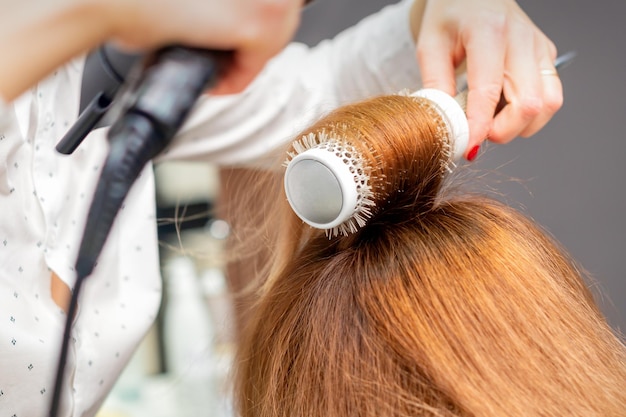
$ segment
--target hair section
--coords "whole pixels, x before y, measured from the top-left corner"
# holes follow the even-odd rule
[[[597,309],[578,269],[562,250],[538,226],[510,207],[486,198],[471,196],[446,196],[443,188],[449,155],[445,125],[425,100],[400,96],[383,96],[335,110],[302,135],[323,133],[352,145],[363,158],[375,202],[369,221],[354,234],[329,238],[321,231],[307,227],[290,211],[283,195],[273,199],[275,218],[261,228],[273,231],[271,269],[240,340],[236,374],[236,398],[241,417],[452,416],[624,416],[626,371],[624,346]]]

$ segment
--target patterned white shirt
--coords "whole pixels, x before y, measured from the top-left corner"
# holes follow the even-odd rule
[[[107,150],[106,129],[94,130],[71,156],[55,152],[55,145],[77,118],[83,59],[78,59],[61,68],[18,100],[0,109],[0,415],[11,417],[47,416],[66,313],[51,298],[51,274],[55,274],[71,288],[75,280],[74,265],[88,208]],[[387,8],[336,37],[313,48],[294,43],[273,60],[253,84],[241,95],[203,98],[170,149],[157,159],[196,159],[224,165],[263,164],[263,158],[293,139],[292,135],[321,114],[339,105],[371,95],[418,88],[419,77],[408,22],[408,10],[411,2],[407,0]],[[93,416],[138,344],[155,319],[161,298],[161,283],[158,259],[153,172],[150,163],[134,185],[117,217],[95,271],[85,282],[73,328],[60,416]]]

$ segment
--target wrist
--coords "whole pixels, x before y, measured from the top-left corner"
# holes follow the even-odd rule
[[[128,39],[128,35],[138,24],[139,17],[137,9],[137,1],[133,0],[87,0],[94,3],[95,9],[99,10],[102,14],[108,37],[123,42]]]

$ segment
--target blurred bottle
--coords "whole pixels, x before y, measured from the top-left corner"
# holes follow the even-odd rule
[[[223,417],[234,417],[230,375],[235,349],[235,321],[233,299],[229,290],[224,272],[220,267],[209,267],[201,273],[201,283],[206,301],[209,308],[215,329],[214,362],[214,379],[219,411],[216,415]]]
[[[213,323],[215,331],[215,341],[216,347],[222,347],[234,344],[235,340],[235,330],[233,301],[231,296],[229,290],[225,275],[222,269],[218,267],[212,267],[203,271],[201,275],[201,286]]]
[[[177,256],[166,261],[164,268],[167,292],[163,315],[163,329],[166,371],[173,380],[173,386],[177,391],[178,417],[194,417],[209,416],[213,417],[217,415],[218,403],[215,382],[215,357],[214,353],[215,331],[214,325],[207,307],[193,261],[189,257]]]

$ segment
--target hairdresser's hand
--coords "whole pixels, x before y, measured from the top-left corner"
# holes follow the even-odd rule
[[[121,44],[134,48],[150,48],[170,43],[177,43],[193,46],[220,49],[231,49],[236,51],[234,63],[212,93],[235,93],[245,88],[260,71],[268,60],[277,53],[289,42],[298,26],[303,0],[95,0],[107,3],[112,14],[114,36]]]
[[[533,23],[513,0],[416,0],[412,13],[412,26],[417,39],[417,54],[421,69],[424,87],[437,88],[455,95],[455,69],[465,61],[469,91],[467,113],[470,130],[470,142],[465,156],[469,159],[475,157],[479,146],[485,138],[498,143],[507,143],[517,136],[528,137],[542,128],[562,105],[562,87],[558,75],[542,75],[542,70],[553,70],[557,51],[554,45]],[[494,112],[502,91],[509,104],[494,118]]]

